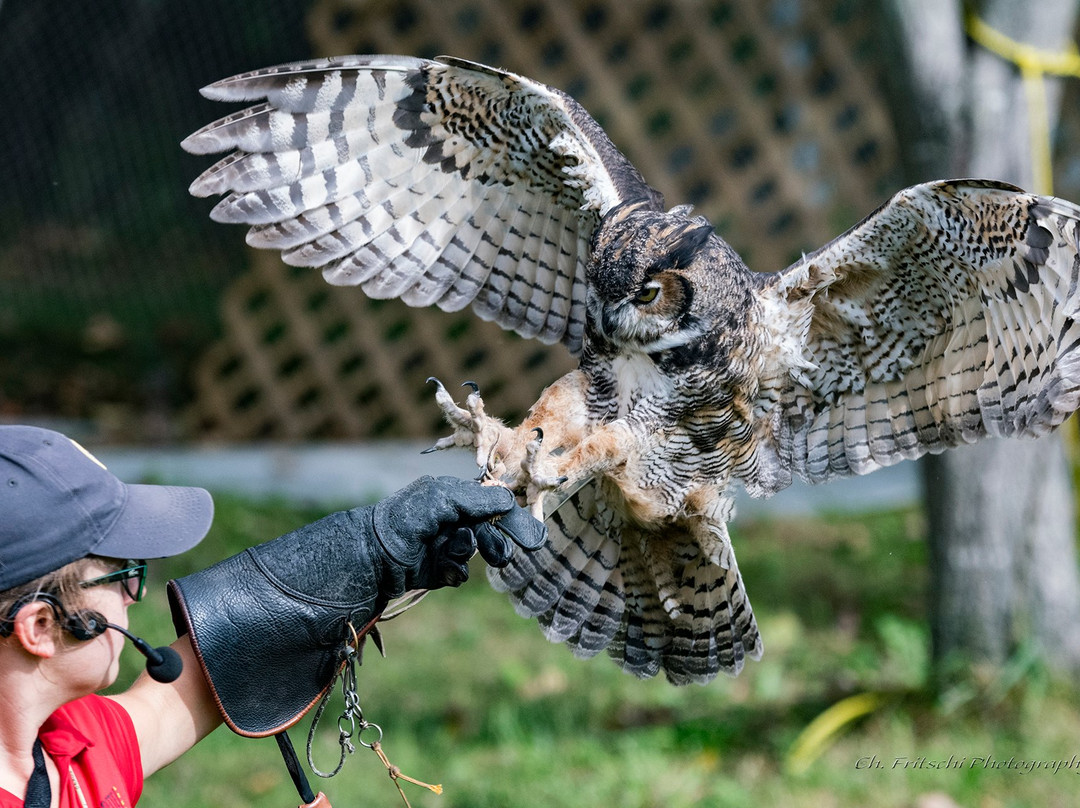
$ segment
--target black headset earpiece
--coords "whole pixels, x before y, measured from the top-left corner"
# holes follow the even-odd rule
[[[80,639],[91,639],[94,635],[89,633],[90,627],[74,619],[72,615],[68,614],[56,596],[46,592],[33,592],[22,597],[15,601],[7,616],[0,623],[0,636],[10,636],[13,632],[15,619],[22,608],[33,602],[43,602],[50,606],[55,618],[63,630],[73,633]],[[93,617],[102,617],[94,612]],[[78,636],[77,632],[86,636]]]
[[[61,629],[72,635],[76,640],[85,641],[93,639],[106,631],[108,627],[107,622],[102,614],[91,610],[84,610],[73,613],[69,613],[55,595],[45,592],[37,592],[20,599],[13,608],[8,620],[9,624],[13,622],[15,614],[25,605],[37,601],[45,603],[50,606]]]
[[[62,629],[70,634],[77,640],[86,641],[93,639],[106,631],[108,626],[104,616],[97,612],[89,610],[82,610],[69,615],[57,604],[62,616],[60,623]]]

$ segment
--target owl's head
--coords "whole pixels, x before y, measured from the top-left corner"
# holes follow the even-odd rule
[[[665,213],[631,206],[613,209],[594,236],[592,260],[587,270],[587,312],[593,336],[620,348],[652,353],[684,345],[712,328],[716,300],[713,291],[715,275],[733,262],[742,267],[739,257],[714,232],[712,225],[703,217],[690,217],[688,205]]]

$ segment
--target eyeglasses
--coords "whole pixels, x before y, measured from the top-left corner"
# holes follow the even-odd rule
[[[124,590],[133,601],[140,601],[144,594],[146,585],[147,567],[146,560],[130,560],[123,561],[124,567],[118,570],[79,583],[82,588],[89,588],[118,582],[122,583]]]

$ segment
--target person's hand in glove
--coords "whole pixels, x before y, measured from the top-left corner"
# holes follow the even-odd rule
[[[423,477],[377,504],[336,513],[193,574],[168,583],[177,633],[187,631],[227,724],[240,734],[258,736],[275,733],[297,721],[329,684],[341,661],[343,645],[382,612],[389,600],[408,591],[458,585],[468,578],[468,561],[477,549],[489,564],[503,567],[513,554],[512,541],[525,550],[538,548],[546,539],[546,528],[518,506],[507,489],[449,477]]]
[[[516,506],[512,492],[500,486],[484,486],[450,477],[423,477],[373,506],[371,513],[374,532],[388,558],[400,567],[402,582],[387,593],[391,598],[411,589],[433,589],[445,586],[457,586],[468,579],[468,561],[477,550],[488,564],[498,567],[506,566],[513,552],[511,540],[527,550],[537,549],[546,538],[546,529],[523,509]]]

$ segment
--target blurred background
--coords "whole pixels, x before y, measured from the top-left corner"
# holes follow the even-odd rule
[[[569,91],[672,204],[692,202],[757,271],[777,271],[855,223],[903,185],[988,165],[967,153],[977,141],[922,113],[934,106],[896,79],[917,74],[918,47],[946,29],[958,60],[985,61],[1019,87],[1020,68],[964,36],[963,4],[842,0],[323,0],[0,0],[0,107],[8,113],[0,137],[0,421],[56,427],[89,445],[122,477],[203,484],[220,494],[218,525],[200,553],[162,569],[176,575],[302,523],[330,507],[380,495],[424,472],[472,474],[468,457],[417,457],[416,450],[444,432],[426,378],[478,381],[491,411],[515,420],[573,362],[563,349],[526,342],[472,318],[376,302],[245,247],[242,230],[210,223],[211,201],[189,197],[186,187],[211,161],[182,153],[181,139],[232,108],[202,100],[197,88],[236,72],[317,56],[356,53],[449,54],[508,68]],[[421,779],[448,779],[448,796],[415,795],[418,805],[748,805],[869,805],[954,806],[1065,805],[1080,789],[1080,761],[1054,775],[972,762],[976,758],[1057,759],[1080,753],[1076,695],[1036,648],[1010,640],[977,677],[936,687],[928,609],[928,528],[917,468],[911,464],[815,492],[798,488],[764,504],[742,503],[736,539],[766,637],[766,657],[736,680],[689,691],[629,680],[605,660],[574,661],[483,586],[468,586],[453,614],[422,607],[393,626],[402,641],[389,660],[365,665],[385,726]],[[181,762],[148,785],[158,804],[281,805],[293,798],[273,750],[217,734],[202,757]],[[1035,76],[1049,88],[1046,113],[1055,194],[1080,201],[1080,82]],[[1040,16],[1028,4],[985,2],[979,11],[1051,51],[1068,50],[1076,3],[1039,0],[1056,29],[1031,32],[1015,16]],[[1018,158],[993,175],[1032,186],[1036,174],[1023,94],[998,98],[997,117],[1024,134]],[[374,766],[328,787],[379,805],[399,799]],[[866,692],[889,694],[876,707],[829,714],[829,707]],[[158,636],[167,624],[163,602],[141,619]],[[884,760],[883,772],[855,766],[868,755]],[[831,731],[803,734],[823,714]],[[965,758],[953,771],[925,762]],[[965,122],[976,104],[959,100]]]
[[[212,81],[254,67],[337,53],[455,54],[522,72],[573,93],[671,203],[693,202],[759,271],[774,271],[827,240],[881,203],[899,184],[895,138],[878,85],[883,64],[875,55],[872,19],[853,2],[686,3],[315,0],[48,3],[5,0],[0,18],[3,66],[16,80],[0,89],[4,108],[14,112],[0,143],[7,172],[0,219],[0,418],[64,418],[93,440],[141,444],[214,439],[345,439],[435,435],[440,424],[423,379],[434,373],[450,380],[477,376],[491,404],[512,418],[534,401],[537,390],[571,365],[564,351],[508,339],[508,357],[500,329],[472,335],[472,318],[412,311],[392,303],[373,306],[352,290],[327,289],[317,273],[289,273],[273,258],[246,250],[242,229],[214,225],[207,217],[212,201],[189,198],[185,187],[212,161],[183,154],[181,138],[232,108],[203,100],[196,90]]]

